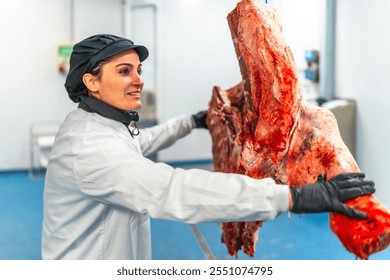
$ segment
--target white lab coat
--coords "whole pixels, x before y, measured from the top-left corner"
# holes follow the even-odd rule
[[[190,133],[194,126],[192,118],[188,116],[176,118],[155,127],[142,130],[139,136],[131,137],[126,127],[122,123],[79,109],[70,113],[62,125],[56,137],[47,171],[44,192],[44,215],[42,233],[42,259],[151,259],[150,217],[192,223],[255,220],[269,220],[288,210],[288,186],[275,186],[275,182],[271,179],[256,180],[242,175],[211,172],[199,169],[187,170],[171,167],[165,164],[153,162],[143,156],[170,145],[178,139]]]

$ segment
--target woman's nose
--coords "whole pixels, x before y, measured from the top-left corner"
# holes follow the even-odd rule
[[[135,79],[133,81],[133,85],[137,87],[143,87],[144,83],[143,79],[142,78],[139,74],[137,74]]]

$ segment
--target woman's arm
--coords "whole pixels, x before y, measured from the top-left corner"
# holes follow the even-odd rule
[[[169,147],[173,144],[179,139],[189,134],[195,126],[195,123],[191,115],[178,117],[169,120],[161,124],[149,128],[145,128],[140,130],[139,141],[143,155],[146,156],[151,154],[159,150]]]

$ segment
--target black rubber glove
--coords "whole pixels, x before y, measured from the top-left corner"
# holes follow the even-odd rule
[[[206,120],[207,114],[207,110],[203,111],[201,111],[196,114],[192,115],[193,118],[195,122],[196,126],[196,128],[207,128]]]
[[[313,184],[309,184],[301,187],[290,187],[293,201],[291,212],[298,213],[336,212],[353,218],[364,219],[368,217],[364,212],[350,208],[343,203],[343,202],[362,195],[375,193],[374,182],[366,180],[364,180],[366,174],[360,173],[344,173],[338,175],[327,181],[320,175],[317,182]]]

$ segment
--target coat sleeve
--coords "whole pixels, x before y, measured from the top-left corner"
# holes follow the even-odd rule
[[[191,116],[183,115],[183,116],[174,118],[167,121],[161,124],[148,128],[141,129],[139,137],[139,141],[142,152],[145,156],[149,155],[159,150],[164,149],[172,145],[179,139],[189,134],[195,126],[195,124]]]
[[[234,221],[269,220],[288,210],[288,185],[278,185],[271,179],[254,179],[243,175],[212,172],[198,169],[186,170],[172,167],[162,163],[156,163],[140,155],[133,143],[128,143],[109,134],[97,137],[90,133],[83,138],[83,145],[79,147],[80,151],[73,158],[73,171],[77,183],[84,194],[104,203],[117,205],[139,213],[147,213],[154,218],[165,219],[190,223]]]

